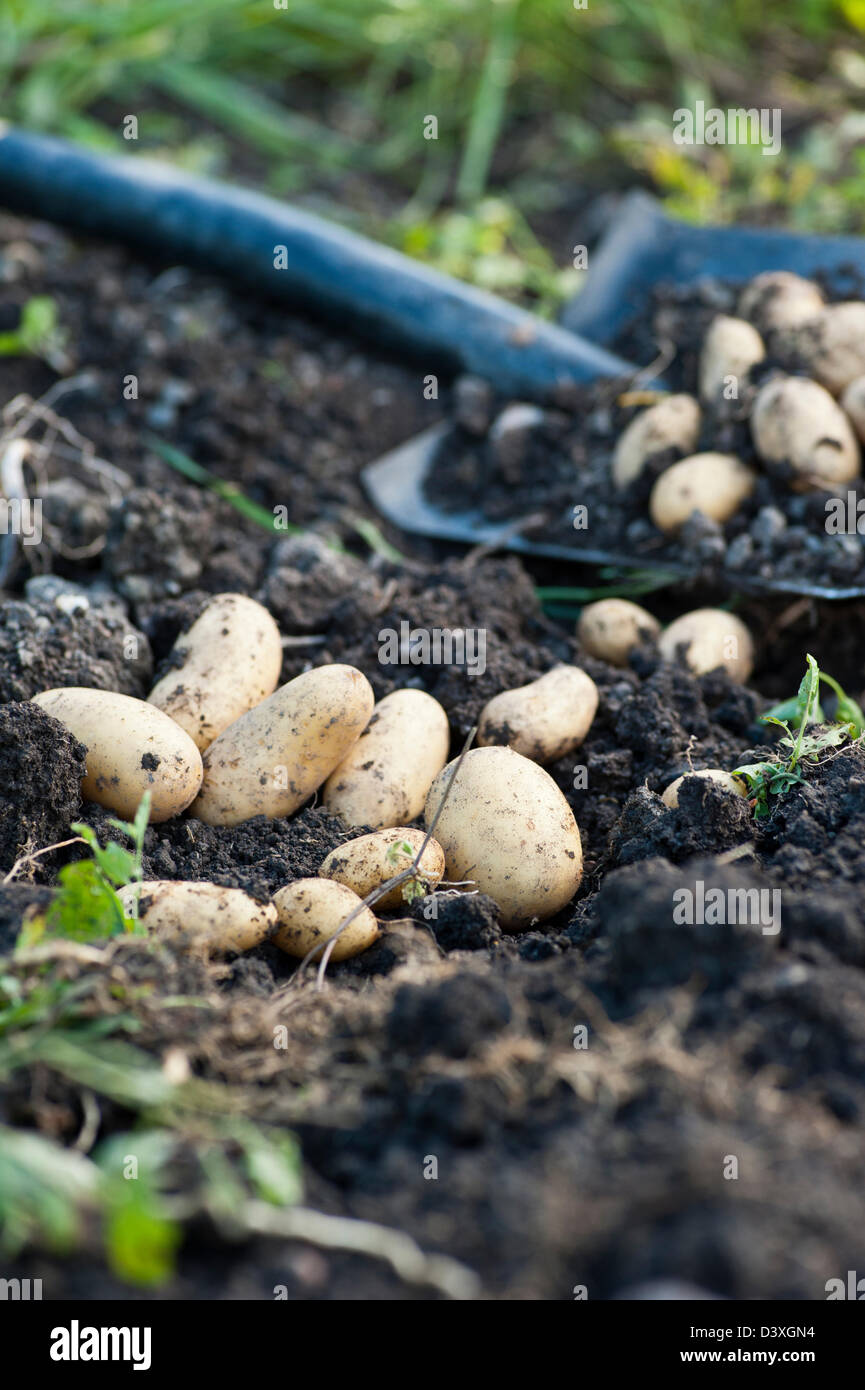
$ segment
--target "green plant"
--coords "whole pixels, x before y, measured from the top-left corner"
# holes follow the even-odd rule
[[[49,296],[33,296],[22,307],[19,324],[16,329],[0,333],[0,356],[31,356],[40,358],[60,371],[65,364],[65,335],[59,324],[57,305],[54,299]]]
[[[403,884],[401,889],[404,900],[410,905],[424,896],[428,890],[429,885],[417,872]],[[415,851],[407,841],[398,841],[389,847],[386,856],[387,862],[397,869],[401,867],[400,861],[405,857],[411,863],[415,858]]]
[[[47,912],[24,923],[18,937],[17,950],[32,947],[44,938],[59,937],[85,942],[103,939],[125,931],[135,931],[137,920],[137,893],[130,914],[125,909],[116,889],[142,882],[143,843],[149,817],[150,795],[146,792],[132,822],[110,819],[109,824],[133,842],[131,851],[112,839],[103,847],[92,827],[82,823],[73,823],[70,829],[92,850],[92,857],[65,866],[59,873],[60,886]]]
[[[764,761],[735,768],[733,775],[745,778],[753,801],[755,818],[762,819],[770,814],[769,796],[782,796],[794,786],[805,781],[800,768],[803,762],[817,763],[823,751],[837,747],[849,739],[860,737],[865,729],[865,717],[857,703],[848,697],[838,683],[820,671],[816,660],[808,653],[806,671],[795,699],[777,706],[760,717],[762,722],[779,727],[785,732],[778,742],[783,754],[773,754]],[[837,695],[839,721],[826,725],[819,701],[819,687],[822,679]],[[823,726],[813,733],[807,732],[811,725]]]

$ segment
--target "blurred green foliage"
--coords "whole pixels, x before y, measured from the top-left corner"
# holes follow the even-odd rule
[[[328,212],[499,292],[527,297],[546,310],[572,289],[571,248],[550,243],[548,218],[564,208],[578,208],[582,191],[640,183],[655,189],[677,213],[696,220],[782,220],[818,230],[861,230],[865,221],[865,160],[857,148],[865,119],[864,0],[645,0],[550,0],[278,0],[6,0],[0,10],[0,108],[8,119],[106,148],[166,155],[197,171],[226,173],[314,203]],[[782,106],[785,147],[776,159],[744,147],[679,147],[671,141],[672,111],[699,98],[717,106]],[[128,113],[139,119],[138,144],[123,141],[121,120]],[[423,120],[438,118],[438,139],[423,139]]]

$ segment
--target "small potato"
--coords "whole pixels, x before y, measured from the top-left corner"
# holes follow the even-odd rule
[[[582,611],[577,627],[577,636],[581,645],[591,656],[618,667],[627,667],[629,651],[643,642],[655,640],[660,632],[660,624],[647,610],[630,601],[617,598],[598,600],[586,606]]]
[[[636,480],[651,457],[667,450],[675,450],[682,454],[690,454],[696,445],[699,434],[701,417],[699,405],[691,395],[675,394],[664,398],[640,413],[630,421],[617,442],[611,465],[613,481],[617,489],[622,490]]]
[[[750,632],[742,621],[724,609],[704,608],[684,614],[663,631],[659,639],[659,651],[667,661],[677,661],[681,648],[686,664],[696,675],[705,674],[719,667],[724,667],[732,679],[744,684],[750,675],[754,664],[754,647]]]
[[[762,339],[753,325],[744,320],[719,314],[712,322],[704,340],[699,363],[699,391],[701,400],[708,404],[718,405],[723,402],[731,378],[735,378],[737,399],[753,367],[765,359],[766,353]]]
[[[791,272],[776,271],[762,273],[749,282],[741,294],[738,306],[738,315],[748,320],[765,336],[779,330],[790,328],[802,323],[821,311],[825,302],[821,292],[816,284]]]
[[[279,890],[272,899],[277,911],[279,924],[273,938],[273,943],[291,956],[302,959],[318,944],[323,949],[351,912],[361,906],[361,897],[344,884],[326,878],[309,878],[299,880]],[[339,938],[329,958],[335,963],[348,959],[367,949],[380,936],[378,924],[371,909],[365,905]],[[314,958],[321,959],[321,952]]]
[[[721,453],[707,452],[693,455],[674,464],[658,477],[650,494],[649,507],[651,519],[658,528],[668,534],[676,532],[695,510],[718,522],[729,520],[756,487],[756,473],[735,456]]]
[[[597,711],[599,696],[597,687],[590,677],[577,666],[559,665],[529,684],[498,694],[487,703],[480,715],[477,739],[478,746],[505,745],[539,764],[551,763],[575,750],[585,739]]]
[[[515,931],[552,916],[569,902],[579,886],[582,874],[582,850],[579,830],[570,807],[552,778],[540,766],[507,747],[472,748],[465,756],[436,826],[435,834],[445,853],[447,879],[460,882],[469,880],[497,902],[502,926]],[[455,759],[444,768],[431,786],[424,811],[425,823],[431,825],[458,763]]]
[[[389,880],[408,868],[422,846],[425,838],[424,832],[411,828],[395,827],[361,836],[338,847],[325,858],[319,870],[320,876],[341,883],[363,898]],[[432,892],[444,876],[445,856],[441,847],[433,837],[429,842],[420,861],[418,875]],[[406,902],[403,892],[404,884],[392,889],[376,901],[375,909],[390,910],[404,907]],[[389,858],[389,853],[395,845],[410,845],[411,854],[400,853]]]
[[[189,938],[192,946],[201,946],[209,956],[249,950],[264,941],[277,921],[277,911],[272,903],[260,903],[243,891],[206,882],[146,881],[140,885],[139,918],[144,928],[160,936],[182,935]],[[134,884],[119,890],[125,909],[129,911],[137,890]]]
[[[165,712],[189,734],[202,752],[230,724],[275,691],[283,662],[279,629],[266,608],[242,594],[228,593],[214,597],[188,631],[177,640],[171,655],[174,667],[154,686],[147,701]]]
[[[322,793],[323,803],[330,812],[340,816],[348,826],[370,826],[377,829],[399,826],[416,818],[421,812],[430,784],[447,760],[450,739],[447,715],[441,705],[424,691],[403,689],[391,693],[376,704],[367,728],[328,778]]]
[[[861,375],[850,382],[843,392],[840,403],[851,422],[860,442],[865,443],[865,375]]]
[[[123,694],[80,687],[65,687],[42,692],[32,700],[61,723],[87,748],[86,773],[81,786],[82,796],[107,808],[122,818],[131,821],[146,791],[151,793],[150,821],[158,824],[182,813],[196,797],[202,781],[202,756],[192,739],[169,716],[145,702]]]
[[[271,818],[292,815],[322,783],[357,740],[370,717],[375,699],[366,676],[351,666],[335,664],[319,667],[301,674],[235,721],[209,746],[204,755],[204,779],[201,792],[191,808],[191,815],[211,825],[233,826],[260,814]]]
[[[865,373],[865,302],[850,301],[827,306],[812,318],[781,334],[773,345],[776,356],[789,368],[800,368],[835,396],[839,396],[853,379]]]
[[[678,798],[679,789],[687,777],[692,777],[704,779],[711,781],[723,789],[742,797],[748,795],[743,781],[722,769],[691,770],[674,780],[664,791],[661,798],[664,804],[669,808],[673,809],[677,808],[679,803]]]
[[[826,389],[814,381],[799,377],[778,377],[763,386],[755,399],[750,425],[756,451],[769,468],[784,477],[792,489],[798,492],[831,488],[857,477],[860,467],[860,450],[848,418]]]

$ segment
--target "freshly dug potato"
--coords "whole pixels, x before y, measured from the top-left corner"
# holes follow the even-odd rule
[[[699,392],[701,400],[709,404],[722,403],[729,378],[735,378],[738,383],[736,397],[753,367],[765,359],[766,353],[763,341],[756,329],[746,320],[719,314],[712,322],[704,339],[699,364]]]
[[[661,798],[664,804],[672,809],[678,808],[678,797],[679,789],[687,776],[710,780],[725,790],[743,797],[747,795],[747,790],[744,782],[723,769],[705,769],[701,770],[690,771],[674,780],[664,791]]]
[[[577,636],[580,643],[591,656],[618,667],[626,667],[630,650],[642,642],[656,639],[660,631],[660,625],[653,615],[639,605],[625,599],[611,598],[597,601],[588,605],[583,609],[577,625]]]
[[[696,509],[717,522],[727,521],[753,491],[757,481],[755,472],[735,456],[721,453],[707,452],[693,455],[674,464],[658,477],[650,494],[649,507],[652,522],[668,535],[678,530]]]
[[[748,283],[741,294],[738,306],[739,315],[753,323],[763,336],[801,324],[821,311],[825,303],[822,293],[815,283],[788,271],[763,272]]]
[[[300,879],[280,890],[273,896],[279,924],[273,938],[273,943],[291,956],[302,959],[318,944],[323,949],[351,912],[361,904],[361,897],[342,883],[323,878]],[[367,949],[379,936],[379,927],[372,911],[366,905],[340,936],[330,956],[334,963],[350,958]]]
[[[358,739],[372,712],[375,697],[365,676],[352,666],[336,664],[319,667],[301,674],[235,721],[209,746],[204,755],[204,779],[201,792],[191,808],[191,814],[208,824],[232,826],[258,815],[273,817],[292,815],[320,785]]]
[[[835,396],[839,396],[850,382],[865,372],[865,302],[852,301],[827,306],[812,318],[781,334],[773,346],[777,356],[787,366],[801,368]]]
[[[341,883],[363,898],[389,880],[408,868],[425,840],[425,833],[414,828],[395,827],[361,836],[342,845],[330,852],[319,869],[320,876]],[[420,861],[418,876],[432,892],[444,876],[445,856],[441,847],[433,837],[429,842]],[[406,905],[401,884],[376,901],[375,908],[383,910],[397,909]],[[389,853],[395,845],[410,845],[411,854],[400,853],[389,858]]]
[[[447,879],[459,882],[470,880],[497,902],[503,927],[517,931],[552,916],[569,902],[579,886],[582,874],[582,850],[579,830],[570,807],[552,778],[540,766],[507,747],[472,748],[466,755],[436,826],[435,834],[445,853]],[[453,760],[443,769],[430,788],[424,813],[426,825],[431,825],[459,760]]]
[[[559,665],[529,684],[498,694],[487,703],[480,715],[477,739],[478,746],[505,745],[539,764],[551,763],[575,750],[585,739],[597,711],[599,696],[597,686],[585,672],[576,666]]]
[[[664,398],[648,408],[632,419],[618,440],[612,459],[612,476],[616,488],[622,490],[636,480],[651,457],[666,450],[674,449],[683,454],[689,454],[695,447],[699,433],[701,416],[698,403],[691,395],[676,394]]]
[[[192,945],[202,946],[207,954],[216,955],[249,950],[262,942],[277,922],[277,911],[272,903],[262,904],[240,889],[224,887],[208,882],[146,881],[140,885],[139,918],[146,930],[160,936],[179,934],[189,937]],[[134,898],[136,887],[131,885],[119,891],[127,912]]]
[[[855,432],[860,442],[865,444],[865,375],[854,378],[848,385],[843,392],[840,403],[851,422]]]
[[[150,822],[167,821],[185,810],[197,795],[202,781],[202,761],[200,752],[189,735],[166,714],[143,701],[122,694],[80,687],[65,687],[42,692],[32,700],[61,723],[87,748],[86,775],[81,784],[82,796],[109,809],[122,818],[131,820],[146,791],[151,793]]]
[[[662,656],[669,661],[677,660],[681,648],[686,664],[696,674],[705,674],[723,665],[733,680],[744,683],[752,673],[754,662],[754,646],[751,634],[743,622],[732,614],[721,609],[703,608],[686,613],[669,625],[661,634],[658,645]]]
[[[322,793],[323,803],[330,812],[339,816],[349,826],[369,826],[378,829],[402,825],[416,818],[421,812],[430,784],[447,760],[450,736],[447,716],[441,705],[424,691],[403,689],[392,693],[376,704],[367,728],[328,778]]]
[[[768,382],[756,395],[750,423],[753,441],[758,454],[768,467],[785,478],[794,491],[830,488],[856,477],[860,468],[860,450],[848,418],[826,389],[814,381],[799,377],[779,377]]]
[[[171,655],[172,669],[153,687],[147,702],[161,709],[185,729],[202,752],[229,725],[276,690],[282,663],[282,650],[279,629],[266,608],[242,594],[227,593],[214,597],[191,627],[176,642]]]

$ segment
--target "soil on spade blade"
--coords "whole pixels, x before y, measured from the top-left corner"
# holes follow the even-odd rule
[[[347,661],[366,672],[378,697],[407,684],[428,690],[449,713],[454,754],[491,695],[529,681],[558,661],[579,662],[600,687],[599,713],[581,750],[549,768],[581,825],[586,870],[576,899],[553,920],[520,935],[503,934],[490,898],[446,892],[386,919],[380,942],[357,959],[330,968],[323,992],[272,944],[218,966],[135,938],[105,946],[101,963],[71,955],[52,967],[136,1046],[236,1096],[247,1116],[292,1130],[301,1144],[307,1206],[396,1228],[475,1271],[483,1298],[609,1298],[661,1279],[728,1297],[823,1299],[827,1280],[864,1266],[861,1157],[865,1124],[865,755],[858,745],[836,750],[759,823],[747,803],[698,780],[684,783],[677,811],[665,808],[658,792],[687,769],[752,762],[767,736],[757,717],[771,698],[795,692],[807,651],[860,696],[862,605],[744,604],[760,650],[753,690],[663,664],[649,647],[619,671],[584,655],[568,623],[544,615],[532,581],[564,576],[492,554],[450,554],[383,529],[405,560],[367,552],[355,524],[368,515],[356,477],[361,464],[426,422],[420,374],[183,272],[165,272],[97,247],[77,248],[51,230],[7,223],[5,317],[35,292],[56,295],[68,333],[69,371],[92,374],[91,386],[58,397],[53,407],[129,479],[109,498],[101,474],[49,457],[44,484],[48,547],[21,548],[0,616],[0,878],[22,856],[64,838],[76,818],[106,831],[106,812],[79,801],[83,748],[28,699],[40,688],[75,683],[145,697],[178,635],[214,591],[242,590],[268,605],[286,638],[283,680],[318,662]],[[278,1286],[293,1299],[432,1298],[377,1260],[272,1237],[232,1240],[208,1218],[188,1227],[173,1280],[146,1297],[272,1298]],[[210,880],[262,895],[315,872],[326,854],[353,834],[313,801],[292,819],[213,829],[187,816],[147,830],[146,877]],[[0,1088],[0,1122],[89,1146],[134,1124],[127,1106],[99,1094],[95,1134],[91,1093],[62,1066],[41,1062],[13,1067]],[[223,502],[191,488],[144,445],[144,431],[162,434],[267,507],[282,506],[313,534],[270,537]],[[66,1258],[26,1249],[5,1271],[43,1279],[44,1297],[142,1297],[107,1269],[92,1230]],[[486,636],[484,670],[380,661],[381,633],[410,628],[481,628]],[[75,845],[28,862],[0,891],[0,950],[10,949],[22,920],[45,907],[60,868],[81,851]],[[6,396],[43,394],[57,375],[33,360],[2,362]],[[758,920],[718,926],[705,906],[749,892]],[[705,596],[666,593],[657,610],[663,618]],[[138,376],[139,400],[123,401],[122,379]],[[692,924],[675,924],[673,906],[692,905]]]
[[[785,460],[770,469],[757,455],[750,429],[751,409],[759,388],[781,368],[770,347],[766,358],[740,384],[738,397],[704,408],[694,453],[709,451],[736,455],[756,472],[754,491],[723,524],[695,511],[672,540],[656,527],[649,514],[650,494],[657,477],[683,454],[673,447],[654,453],[637,479],[620,492],[612,485],[611,462],[616,443],[627,426],[653,399],[636,381],[602,380],[587,386],[563,388],[548,408],[500,399],[488,385],[469,377],[457,382],[446,429],[423,487],[430,505],[446,513],[478,512],[491,522],[518,524],[521,538],[535,545],[563,547],[578,559],[582,550],[601,552],[657,569],[684,570],[692,579],[728,590],[767,583],[816,585],[831,590],[865,589],[864,483],[861,476],[835,488],[796,494],[789,486],[790,467]],[[671,389],[696,396],[700,350],[710,323],[719,314],[735,315],[740,285],[708,278],[696,287],[657,286],[649,313],[628,326],[615,346],[621,355],[649,371],[662,370]],[[824,283],[827,300],[862,297],[862,287],[845,277],[842,284]]]

